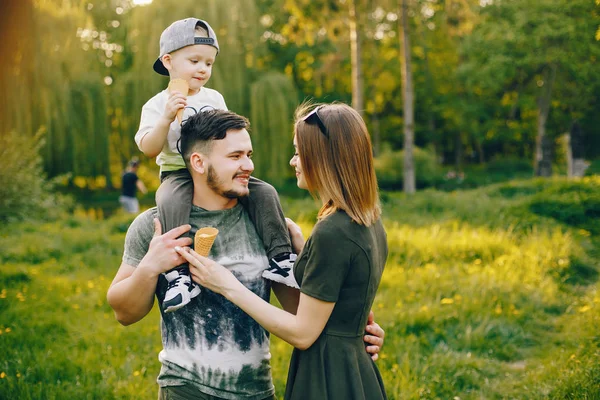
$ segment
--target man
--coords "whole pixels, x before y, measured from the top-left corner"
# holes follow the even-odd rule
[[[268,302],[270,295],[270,282],[262,278],[262,273],[268,266],[268,260],[262,243],[239,198],[248,195],[248,181],[254,168],[252,161],[252,144],[248,132],[249,122],[243,117],[229,111],[213,110],[192,116],[182,127],[181,151],[194,182],[193,205],[190,215],[190,225],[179,227],[163,234],[154,208],[139,215],[127,231],[123,261],[108,291],[108,301],[115,311],[118,321],[127,326],[145,317],[153,307],[155,293],[161,306],[169,284],[161,274],[186,261],[174,249],[191,245],[192,240],[185,235],[207,225],[220,230],[211,252],[211,257],[232,271],[244,285]],[[203,288],[200,293],[185,307],[175,313],[161,313],[163,349],[158,356],[162,366],[158,379],[159,387],[159,398],[198,399],[275,399],[270,370],[269,338],[265,330],[246,314],[223,297]],[[272,283],[273,290],[286,311],[294,312],[298,305],[299,291],[279,283]],[[369,342],[375,345],[370,352],[376,355],[382,343],[383,332],[375,323],[366,329],[380,337],[370,337]]]
[[[134,158],[128,164],[128,166],[125,172],[122,176],[122,193],[119,199],[120,204],[121,204],[126,212],[137,214],[139,211],[139,203],[135,193],[139,189],[144,195],[148,192],[143,182],[138,177],[137,173],[139,166],[139,161]]]

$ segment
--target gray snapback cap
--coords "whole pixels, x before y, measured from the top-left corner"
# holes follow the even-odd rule
[[[159,74],[169,76],[168,70],[164,66],[160,58],[168,53],[178,50],[186,46],[200,44],[214,46],[217,50],[217,55],[219,51],[219,46],[215,32],[207,22],[194,18],[187,18],[185,19],[176,21],[163,31],[160,38],[160,55],[153,65],[153,69]],[[197,25],[205,28],[208,32],[208,37],[195,37],[195,29]]]

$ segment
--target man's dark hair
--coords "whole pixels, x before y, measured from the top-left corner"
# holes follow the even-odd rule
[[[200,152],[206,154],[210,153],[213,140],[223,140],[229,130],[234,130],[249,129],[250,125],[248,119],[233,112],[225,110],[215,109],[206,111],[202,111],[192,116],[183,124],[181,129],[180,150],[185,162],[188,166],[190,156],[194,152]]]

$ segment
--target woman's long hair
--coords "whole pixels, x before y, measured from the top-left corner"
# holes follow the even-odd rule
[[[370,137],[363,119],[356,111],[346,104],[338,103],[315,106],[304,102],[296,111],[295,133],[302,170],[309,190],[313,196],[320,198],[324,203],[317,217],[321,219],[339,210],[343,210],[358,224],[369,226],[379,218],[381,213],[377,181],[373,164],[372,147]],[[318,106],[317,116],[322,122],[322,127],[313,121],[314,117],[309,121],[304,121],[305,117]]]

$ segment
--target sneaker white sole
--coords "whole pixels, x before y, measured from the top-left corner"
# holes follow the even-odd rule
[[[174,297],[177,298],[177,296],[181,296],[182,300],[177,302],[177,301],[170,305],[168,301],[163,302],[163,309],[165,313],[169,313],[177,310],[188,304],[190,301],[201,293],[201,288],[197,285],[195,283],[189,295],[189,298],[185,299],[182,297],[185,297],[180,294]],[[165,309],[165,303],[169,304]]]
[[[297,283],[295,279],[291,273],[288,277],[284,277],[278,274],[273,273],[268,270],[266,270],[262,273],[263,278],[276,282],[284,284],[289,287],[296,288],[294,289],[299,289],[299,285]]]

